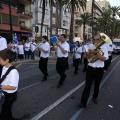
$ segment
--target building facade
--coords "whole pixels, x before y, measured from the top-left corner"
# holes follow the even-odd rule
[[[58,3],[55,1],[54,0],[54,4],[49,1],[50,0],[45,0],[45,16],[43,26],[42,35],[47,35],[49,39],[52,36],[58,36],[63,33],[66,34],[67,34],[67,32],[69,28],[69,21],[70,21],[69,17],[69,13],[64,11],[63,10],[63,9],[59,7]],[[31,6],[31,9],[33,12],[32,27],[33,25],[33,35],[34,39],[36,37],[40,38],[41,23],[42,15],[42,10],[43,0],[37,0],[36,2],[35,0]],[[38,26],[39,31],[36,34],[35,27]]]
[[[11,15],[10,15],[9,6],[10,6],[9,4],[9,0],[1,0],[1,4],[2,8],[0,11],[0,31],[1,35],[5,37],[9,43],[10,40],[11,42],[11,32],[14,40],[14,36],[16,35],[20,38],[18,39],[30,39],[28,38],[32,37],[31,20],[33,18],[32,16],[30,5],[31,4],[30,1],[26,0],[19,0],[11,1]],[[10,17],[12,21],[10,23]],[[12,28],[12,33],[10,28],[10,27]]]

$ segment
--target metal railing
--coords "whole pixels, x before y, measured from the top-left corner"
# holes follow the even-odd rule
[[[19,14],[24,15],[26,15],[32,17],[33,15],[33,13],[27,10],[23,11],[24,10],[19,10]]]
[[[32,31],[32,27],[26,26],[20,26],[20,28],[21,30]]]

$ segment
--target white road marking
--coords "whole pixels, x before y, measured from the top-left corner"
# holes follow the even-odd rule
[[[31,119],[32,120],[37,120],[41,118],[42,116],[46,114],[51,110],[62,102],[68,97],[75,92],[86,83],[85,82],[84,80],[83,82],[69,92],[55,102],[46,108],[38,114]],[[117,57],[112,60],[112,62],[119,57],[118,55]]]
[[[51,110],[58,105],[68,97],[76,91],[82,86],[86,83],[85,82],[84,80],[83,82],[69,92],[55,102],[49,106],[37,115],[30,120],[36,120],[40,119],[40,118]]]

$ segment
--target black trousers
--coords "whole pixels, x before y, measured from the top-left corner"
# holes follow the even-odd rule
[[[110,56],[109,57],[108,68],[110,66],[112,59],[112,55]]]
[[[109,66],[109,59],[104,61],[105,67],[104,65],[104,70],[107,70]]]
[[[5,98],[5,100],[3,104],[2,103],[2,108],[0,116],[0,120],[13,120],[12,117],[13,119],[12,115],[12,111],[11,111],[13,104],[17,97],[17,92],[13,93],[10,93],[4,92]]]
[[[0,66],[0,77],[1,79],[2,70],[3,66],[1,64]]]
[[[62,85],[64,80],[65,80],[65,79],[67,75],[66,76],[65,72],[67,65],[67,58],[61,57],[63,58],[57,58],[56,69],[56,70],[60,76],[60,79],[59,84]]]
[[[80,60],[80,65],[82,62],[84,52],[82,52]]]
[[[41,57],[39,63],[39,68],[43,74],[45,79],[46,77],[47,79],[48,73],[47,68],[48,58],[45,58]]]
[[[103,68],[96,68],[96,69],[89,66],[88,67],[86,73],[86,80],[85,87],[83,91],[81,99],[81,103],[85,106],[86,106],[89,96],[91,88],[93,82],[94,80],[94,89],[93,98],[97,98],[98,96],[100,83],[103,77]]]
[[[80,58],[76,59],[73,59],[73,63],[75,70],[74,69],[74,74],[77,74],[79,69],[78,69]]]
[[[88,65],[88,61],[85,57],[84,60],[84,66],[83,70],[86,70]]]

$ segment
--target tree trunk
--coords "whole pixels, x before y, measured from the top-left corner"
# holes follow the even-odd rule
[[[45,0],[43,0],[43,3],[42,14],[41,26],[40,37],[42,37],[42,32],[44,23],[43,25],[44,21],[45,15]]]
[[[85,38],[85,24],[83,24],[83,37],[84,41],[86,41]]]
[[[73,41],[73,33],[74,35],[73,30],[74,20],[74,16],[75,4],[76,0],[72,0],[71,4],[72,8],[71,17],[70,29],[69,38],[70,43],[74,42]]]

